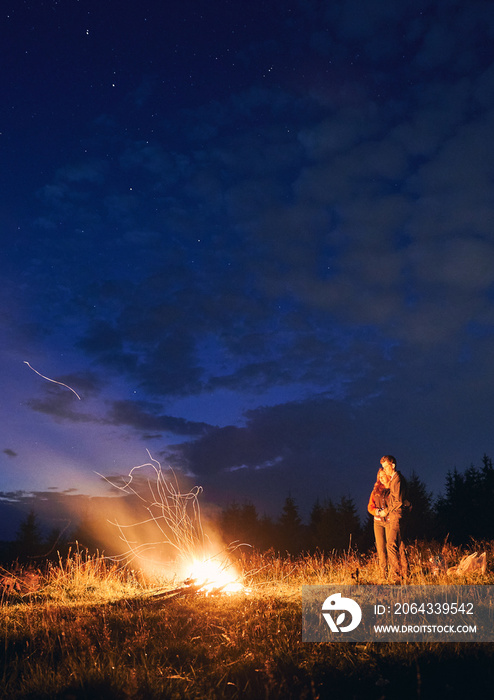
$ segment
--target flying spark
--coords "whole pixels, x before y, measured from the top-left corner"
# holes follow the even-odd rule
[[[24,361],[24,363],[28,365],[29,368],[37,374],[44,379],[53,383],[58,384],[65,387],[75,394],[80,401],[82,399],[81,398],[77,392],[69,386],[68,385],[53,379],[51,379],[42,374],[32,367],[28,361]]]

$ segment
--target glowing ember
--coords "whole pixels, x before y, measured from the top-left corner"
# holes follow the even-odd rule
[[[244,586],[240,583],[238,574],[234,570],[232,566],[212,559],[202,560],[195,560],[188,572],[188,577],[193,580],[195,584],[200,586],[200,590],[209,593],[213,591],[218,591],[226,593],[234,593],[244,590]]]

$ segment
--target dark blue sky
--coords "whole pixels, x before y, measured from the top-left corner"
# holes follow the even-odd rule
[[[0,323],[2,372],[0,487],[4,500],[25,502],[29,494],[60,504],[60,495],[109,493],[96,474],[126,474],[148,454],[205,488],[205,499],[220,504],[250,500],[262,511],[277,513],[289,491],[305,512],[317,498],[352,496],[363,513],[381,454],[394,453],[405,475],[415,471],[435,494],[442,490],[448,468],[464,469],[494,451],[492,401],[494,394],[494,10],[489,2],[277,1],[267,3],[186,1],[181,3],[96,1],[40,2],[9,3],[1,12],[2,104],[0,111],[2,278]],[[81,397],[32,373],[26,361],[42,374],[71,386]]]

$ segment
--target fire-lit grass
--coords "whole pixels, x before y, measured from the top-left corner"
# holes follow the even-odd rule
[[[247,574],[247,581],[256,587],[276,591],[293,589],[298,591],[302,585],[350,584],[374,585],[386,583],[381,577],[375,552],[363,555],[352,550],[342,553],[319,553],[295,557],[282,557],[270,552],[261,555],[244,551],[240,557],[242,568]],[[408,585],[447,585],[458,583],[494,584],[494,573],[487,571],[485,575],[477,573],[459,578],[446,571],[459,562],[465,552],[462,548],[442,543],[416,543],[407,546],[407,556],[409,567],[409,575],[407,581]],[[494,543],[473,543],[468,551],[487,552],[487,560],[494,563]]]
[[[110,565],[100,557],[63,562],[46,573],[37,592],[5,596],[0,611],[3,642],[0,676],[0,698],[117,699],[198,698],[427,698],[490,689],[494,680],[493,647],[485,644],[302,644],[300,587],[304,584],[343,583],[379,583],[374,557],[351,554],[315,555],[294,558],[244,553],[239,560],[250,592],[228,596],[188,595],[161,601],[139,597],[150,588],[131,572]],[[435,577],[421,565],[429,548],[417,545],[410,549],[411,583],[452,583],[446,573]],[[486,573],[467,582],[494,584],[494,575]],[[460,552],[451,550],[450,555],[458,557]]]
[[[49,568],[45,576],[45,583],[39,593],[54,602],[63,604],[73,601],[84,604],[97,603],[118,599],[124,596],[135,595],[139,587],[138,578],[132,570],[119,566],[102,556],[95,556],[89,557],[84,553],[76,551],[73,555],[69,554],[64,560],[60,559],[57,565]]]

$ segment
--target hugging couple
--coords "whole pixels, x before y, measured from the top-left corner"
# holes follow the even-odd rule
[[[404,478],[396,468],[396,459],[391,455],[386,455],[380,460],[381,466],[377,474],[377,479],[369,500],[368,511],[374,518],[374,532],[380,570],[383,582],[393,583],[403,583],[407,581],[408,567],[403,539],[403,516],[406,509]]]

